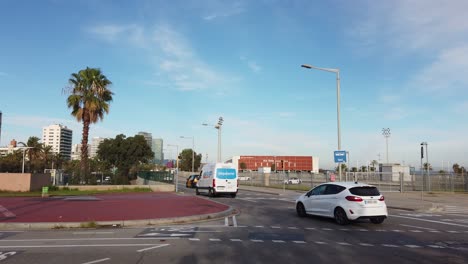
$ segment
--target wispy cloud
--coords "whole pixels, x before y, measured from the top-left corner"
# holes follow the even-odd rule
[[[278,113],[278,116],[283,118],[287,118],[296,116],[296,113],[292,112],[282,112]]]
[[[239,2],[234,2],[229,4],[213,7],[211,8],[215,10],[210,12],[207,15],[203,16],[203,20],[211,21],[216,19],[225,18],[240,14],[244,12],[245,10],[243,3]]]
[[[369,46],[380,45],[383,43],[389,43],[389,47],[397,48],[401,51],[407,51],[432,50],[447,46],[447,43],[457,43],[461,40],[465,40],[468,33],[468,23],[466,23],[466,11],[468,8],[468,2],[463,0],[456,0],[447,2],[419,0],[412,1],[399,0],[382,2],[369,1],[366,7],[370,11],[365,15],[348,29],[348,33],[356,39],[358,43],[364,46]]]
[[[240,57],[241,61],[245,62],[250,69],[254,72],[257,73],[261,71],[262,69],[263,68],[254,61],[247,58],[243,56]]]
[[[445,92],[451,90],[455,91],[456,90],[465,89],[468,85],[468,45],[459,47],[451,48],[442,51],[441,53],[435,61],[421,70],[412,81],[412,86],[418,87],[421,90],[432,92],[436,91]]]
[[[211,67],[202,59],[198,55],[187,38],[181,33],[175,30],[171,26],[162,24],[155,26],[151,31],[139,25],[111,25],[94,26],[86,31],[90,33],[114,44],[118,46],[122,42],[131,44],[135,46],[142,47],[147,56],[155,66],[157,71],[158,79],[167,78],[168,86],[183,91],[189,91],[207,89],[211,89],[224,90],[229,83],[236,79],[232,77],[229,77],[218,70]],[[147,80],[147,85],[155,82],[152,80]],[[158,80],[158,84],[166,83]]]

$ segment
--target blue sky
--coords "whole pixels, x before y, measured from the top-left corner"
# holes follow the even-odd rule
[[[3,113],[1,145],[7,145],[12,138],[22,142],[30,136],[41,136],[42,127],[59,122],[73,129],[75,144],[81,141],[81,125],[71,117],[63,90],[67,86],[70,74],[86,67],[99,67],[113,83],[111,89],[115,94],[110,110],[103,122],[91,126],[90,136],[112,137],[121,133],[130,136],[144,130],[164,139],[165,144],[178,144],[180,149],[191,147],[192,142],[179,136],[195,137],[195,151],[212,161],[216,159],[217,131],[201,123],[215,124],[219,116],[223,116],[222,147],[224,159],[237,155],[310,155],[319,157],[321,168],[333,168],[333,151],[337,149],[336,86],[335,74],[301,68],[301,64],[341,69],[341,117],[342,149],[350,151],[351,165],[362,165],[371,160],[386,160],[385,140],[381,133],[382,128],[390,128],[389,161],[417,166],[419,162],[419,143],[428,141],[430,163],[437,168],[450,162],[468,166],[468,149],[466,113],[468,109],[468,1],[279,1],[274,0],[252,1],[134,1],[80,0],[71,2],[63,0],[20,1],[0,0],[0,109]],[[175,150],[166,146],[166,157],[175,156]]]

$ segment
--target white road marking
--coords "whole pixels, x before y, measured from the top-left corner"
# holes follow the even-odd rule
[[[343,231],[350,231],[350,229],[348,229],[347,229],[344,228],[339,230]]]
[[[190,241],[200,241],[200,239],[198,238],[189,238]]]
[[[464,227],[468,227],[468,225],[464,225],[460,224],[452,223],[443,222],[434,220],[423,219],[421,218],[411,217],[403,216],[391,215],[393,217],[397,217],[402,218],[415,220],[428,222],[435,223],[443,224],[448,225],[459,226]]]
[[[386,247],[390,247],[395,248],[400,247],[398,245],[388,244],[382,244],[382,246]]]
[[[299,229],[296,227],[288,227],[288,229]]]
[[[280,229],[282,227],[276,226],[271,226],[271,228],[276,229]]]
[[[234,215],[232,216],[233,222],[233,226],[236,227],[237,227],[237,223],[236,216]]]
[[[307,230],[315,230],[317,228],[312,228],[308,227],[310,228],[304,228]]]
[[[214,238],[210,238],[209,241],[217,241],[218,242],[222,240],[220,239]]]
[[[2,213],[5,217],[9,218],[12,217],[16,217],[16,215],[3,206],[1,204],[0,206],[0,213]]]
[[[143,252],[149,250],[163,247],[168,246],[170,245],[168,244],[161,244],[163,245],[159,245],[151,247],[138,250],[136,251],[139,252]]]
[[[453,233],[459,233],[459,231],[448,231],[446,232]]]
[[[322,230],[329,231],[333,231],[333,229],[327,228],[322,228]]]
[[[236,242],[242,242],[242,240],[240,239],[230,239],[231,241]]]
[[[12,245],[6,246],[1,246],[1,248],[60,248],[81,247],[127,247],[132,246],[136,247],[145,246],[153,246],[156,244],[73,244],[71,245],[32,245],[24,246],[26,245],[10,246]]]
[[[359,229],[359,231],[363,232],[367,232],[369,230],[365,229]]]
[[[76,235],[80,235],[95,234],[112,234],[115,232],[73,232],[72,234]]]
[[[410,231],[408,232],[419,233],[424,232],[420,230],[408,230]]]
[[[359,243],[359,245],[369,247],[375,246],[373,244],[363,243]]]
[[[254,226],[257,228],[264,228],[264,226]]]
[[[277,243],[283,243],[286,241],[280,240],[272,240],[272,242]]]
[[[303,241],[293,241],[293,243],[301,244],[305,244],[307,242]]]
[[[329,244],[327,242],[319,241],[315,241],[316,244]]]
[[[421,246],[415,245],[405,245],[406,247],[413,248],[421,248]]]
[[[440,233],[440,231],[436,230],[432,230],[428,232],[435,233]]]
[[[409,227],[422,229],[429,230],[436,230],[432,228],[427,228],[416,226],[401,224],[399,225]]]
[[[111,259],[109,258],[103,258],[105,259],[101,259],[89,262],[83,263],[84,264],[92,264],[102,262],[109,260]]]
[[[387,230],[383,229],[378,229],[374,231],[378,232],[387,232]]]
[[[151,240],[160,239],[160,237],[140,237],[136,238],[75,238],[55,239],[4,239],[0,240],[0,243],[5,242],[23,242],[44,241],[101,241],[122,240]],[[173,238],[165,237],[165,239],[180,239],[179,237]]]
[[[400,230],[391,230],[394,232],[403,232]]]
[[[346,242],[337,242],[337,244],[347,246],[351,246],[351,244]]]
[[[265,242],[262,240],[257,240],[251,239],[252,242]]]
[[[428,247],[435,248],[445,248],[445,247],[437,245],[427,245]]]

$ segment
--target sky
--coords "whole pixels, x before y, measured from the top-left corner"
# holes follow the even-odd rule
[[[153,137],[164,139],[165,158],[175,158],[176,148],[167,145],[179,145],[179,150],[192,147],[192,140],[180,137],[193,137],[196,152],[202,154],[204,161],[216,161],[218,132],[214,127],[220,116],[224,119],[221,131],[223,161],[237,155],[308,155],[320,158],[320,169],[334,168],[333,152],[338,149],[336,74],[328,72],[301,68],[302,64],[340,70],[341,84],[340,103],[341,149],[349,151],[350,166],[361,166],[373,160],[387,161],[386,140],[382,133],[382,128],[390,128],[391,134],[388,140],[388,161],[420,167],[420,142],[428,142],[429,163],[435,168],[445,168],[454,163],[468,166],[467,116],[468,102],[468,0],[437,1],[422,0],[366,1],[265,0],[251,1],[180,0],[166,1],[150,0],[120,1],[98,0],[0,0],[0,110],[3,114],[0,146],[5,146],[13,139],[24,142],[31,136],[42,137],[42,127],[58,123],[73,129],[73,144],[80,144],[82,125],[72,117],[66,104],[68,81],[71,74],[87,67],[100,68],[110,81],[114,99],[104,120],[91,126],[90,137],[114,137],[120,133],[131,137],[140,131],[151,132]]]

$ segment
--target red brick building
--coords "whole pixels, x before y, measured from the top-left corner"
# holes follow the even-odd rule
[[[269,167],[278,171],[305,171],[318,172],[318,158],[314,158],[311,156],[264,156],[247,155],[243,156],[237,156],[233,157],[232,162],[237,166],[238,170],[243,170],[241,169],[256,171],[261,167]]]

